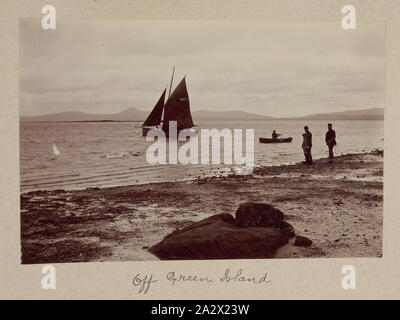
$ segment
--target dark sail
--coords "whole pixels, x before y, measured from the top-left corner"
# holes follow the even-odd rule
[[[194,126],[190,110],[190,104],[186,84],[184,77],[175,89],[170,96],[164,107],[164,117],[162,130],[168,135],[169,131],[169,121],[177,121],[177,129],[180,130],[193,127]]]
[[[165,96],[166,92],[166,90],[165,88],[162,94],[152,111],[148,117],[142,125],[143,126],[155,126],[159,125],[161,121],[162,113],[164,105]]]

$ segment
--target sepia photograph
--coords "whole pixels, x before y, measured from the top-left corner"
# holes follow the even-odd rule
[[[20,212],[21,264],[176,260],[330,258],[381,258],[383,237],[383,197],[385,77],[385,23],[358,21],[355,30],[344,30],[340,22],[308,21],[256,22],[252,21],[95,19],[57,19],[56,30],[42,30],[39,18],[19,18],[19,102]]]

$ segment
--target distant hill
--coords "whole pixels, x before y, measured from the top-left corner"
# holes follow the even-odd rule
[[[294,118],[294,119],[315,120],[384,120],[384,108],[371,108],[373,109],[353,110],[340,112],[326,113],[319,113],[301,117]]]
[[[111,114],[94,114],[82,112],[74,111],[70,111],[59,113],[45,115],[39,116],[22,116],[19,121],[51,122],[56,121],[102,121],[106,120],[119,121],[140,121],[146,119],[148,113],[137,109],[133,107],[131,107],[119,113]]]
[[[265,116],[253,113],[249,113],[241,111],[211,111],[201,110],[192,112],[193,121],[200,120],[290,120],[294,119],[299,120],[384,120],[384,108],[373,108],[373,109],[355,110],[341,112],[327,113],[319,113],[301,117],[281,118],[277,118]],[[118,113],[110,114],[96,114],[74,111],[68,111],[60,113],[38,116],[24,116],[20,117],[20,121],[50,122],[57,121],[103,121],[107,120],[116,121],[144,121],[147,117],[150,111],[144,111],[131,107]]]
[[[144,121],[147,117],[150,111],[147,112],[131,107],[119,113],[111,114],[93,114],[81,112],[69,111],[65,112],[39,116],[23,116],[19,119],[22,121],[50,122],[55,121],[102,121],[106,120],[119,121]],[[198,120],[255,120],[260,119],[265,120],[274,118],[240,111],[209,111],[201,110],[192,112],[193,119]]]
[[[192,112],[193,119],[198,120],[263,120],[274,119],[274,118],[253,113],[249,113],[241,111],[214,111],[201,110]]]

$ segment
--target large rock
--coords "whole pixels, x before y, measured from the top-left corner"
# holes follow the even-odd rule
[[[282,221],[279,226],[280,229],[285,231],[287,232],[289,237],[291,238],[296,236],[296,233],[294,228],[291,224],[286,221]]]
[[[198,222],[184,229],[174,232],[167,236],[159,243],[149,249],[151,253],[164,260],[203,259],[238,259],[271,258],[278,248],[288,243],[289,236],[288,232],[279,228],[267,227],[258,227],[242,228],[237,226],[233,217],[228,214],[216,215]]]
[[[284,214],[279,210],[275,208],[270,204],[260,203],[247,202],[240,205],[235,214],[236,218],[236,222],[239,227],[278,227],[282,222],[284,218]]]
[[[308,247],[312,245],[312,240],[309,239],[309,238],[302,236],[296,236],[294,245],[297,246]]]

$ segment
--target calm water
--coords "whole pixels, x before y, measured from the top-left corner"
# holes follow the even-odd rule
[[[223,170],[231,170],[229,165],[214,166],[208,165],[149,165],[146,160],[146,149],[151,143],[146,141],[141,135],[140,123],[132,122],[95,122],[91,123],[20,123],[20,147],[21,191],[52,189],[76,189],[90,187],[101,187],[193,178],[205,174],[214,174]],[[313,158],[327,157],[327,148],[324,141],[327,121],[248,121],[210,121],[197,123],[199,128],[231,128],[255,128],[255,165],[271,165],[303,161],[303,154],[301,149],[303,126],[308,124],[313,135]],[[334,154],[367,151],[383,147],[383,121],[334,121],[334,128],[336,131],[338,144]],[[272,144],[258,144],[258,137],[270,137],[273,129],[287,137],[293,137],[292,143]],[[53,142],[61,153],[57,157],[53,151]],[[223,151],[220,158],[223,159]]]

